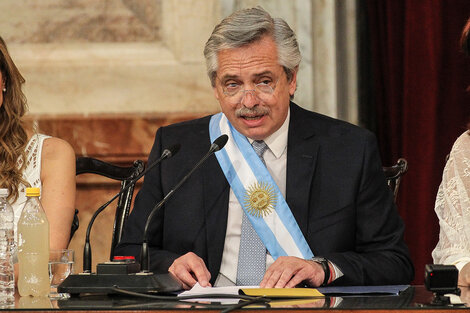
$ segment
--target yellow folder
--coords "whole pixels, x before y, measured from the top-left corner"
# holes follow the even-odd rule
[[[255,296],[273,298],[308,298],[319,297],[323,297],[325,296],[316,289],[310,288],[245,288],[239,290],[239,294],[250,296]]]

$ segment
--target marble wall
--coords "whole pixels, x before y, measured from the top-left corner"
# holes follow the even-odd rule
[[[355,113],[357,106],[355,71],[355,0],[203,0],[44,0],[40,1],[20,0],[2,0],[0,4],[0,34],[8,43],[12,56],[27,80],[25,88],[32,114],[74,114],[83,115],[107,113],[133,113],[158,114],[170,112],[214,112],[219,110],[206,75],[203,54],[203,46],[214,26],[223,17],[240,8],[261,5],[273,15],[284,18],[297,34],[303,59],[300,67],[296,100],[302,107],[356,123]]]
[[[218,107],[206,76],[202,50],[210,30],[218,20],[218,1],[120,0],[48,0],[44,1],[7,0],[0,2],[0,33],[8,43],[12,56],[27,80],[25,88],[32,114],[57,114],[144,113],[216,111]]]
[[[160,31],[162,10],[161,1],[147,0],[109,0],[105,1],[87,0],[42,0],[40,1],[3,1],[0,7],[2,12],[8,16],[8,23],[2,23],[2,32],[6,33],[5,39],[9,42],[24,43],[97,43],[110,42],[114,43],[121,42],[154,42],[160,40]]]
[[[299,74],[299,87],[295,98],[303,107],[331,113],[324,109],[328,104],[323,96],[317,106],[313,102],[312,43],[311,34],[312,30],[311,13],[313,8],[310,0],[283,1],[277,0],[268,1],[166,0],[46,0],[37,2],[25,0],[2,0],[0,4],[0,33],[8,43],[12,56],[27,80],[25,88],[32,114],[53,114],[152,113],[218,111],[218,105],[213,96],[207,76],[202,52],[203,46],[214,26],[222,17],[236,9],[260,4],[276,16],[284,17],[298,34],[303,57]],[[335,56],[327,53],[320,56],[323,64]]]

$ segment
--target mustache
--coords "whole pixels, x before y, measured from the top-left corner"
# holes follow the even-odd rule
[[[252,108],[243,107],[236,110],[235,113],[237,117],[248,116],[255,116],[266,115],[270,113],[270,109],[266,107],[262,107],[256,106]]]

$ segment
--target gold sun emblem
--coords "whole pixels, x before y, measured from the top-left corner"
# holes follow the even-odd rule
[[[256,182],[246,190],[245,194],[245,198],[244,205],[248,213],[256,217],[263,217],[268,215],[274,210],[276,203],[276,195],[272,186],[267,183],[263,182]]]

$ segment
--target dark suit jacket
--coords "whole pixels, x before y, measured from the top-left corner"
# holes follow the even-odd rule
[[[414,272],[407,248],[403,241],[404,225],[397,212],[391,192],[386,184],[374,135],[365,130],[347,123],[305,110],[292,103],[290,107],[291,116],[288,134],[286,199],[314,255],[325,257],[335,263],[344,274],[335,284],[349,285],[406,284],[412,280]],[[166,272],[175,258],[192,251],[204,260],[212,276],[211,283],[216,279],[220,268],[227,222],[228,202],[230,188],[214,154],[187,181],[155,216],[151,225],[150,254],[151,269],[156,272]],[[208,125],[210,116],[204,118],[163,127],[158,130],[149,159],[149,164],[160,156],[164,148],[177,143],[181,143],[181,149],[175,156],[165,161],[145,176],[143,186],[136,198],[135,205],[127,223],[117,253],[139,257],[143,230],[148,214],[158,201],[162,199],[210,148]]]

